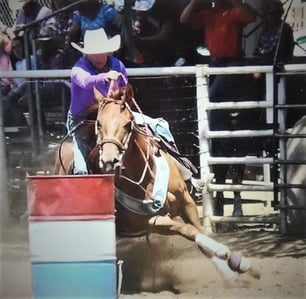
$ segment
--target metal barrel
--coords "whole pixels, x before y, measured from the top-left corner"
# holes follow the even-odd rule
[[[107,175],[63,176],[49,176],[29,176],[27,183],[27,195],[29,214],[29,238],[32,274],[32,297],[36,299],[41,298],[117,298],[117,272],[114,195],[113,176]]]

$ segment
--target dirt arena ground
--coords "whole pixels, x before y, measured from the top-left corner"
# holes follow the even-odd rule
[[[202,255],[194,244],[179,237],[168,237],[153,235],[149,236],[149,242],[144,238],[127,239],[123,238],[118,240],[117,253],[118,258],[124,261],[123,266],[123,282],[121,299],[136,298],[217,298],[223,299],[238,298],[274,299],[289,298],[306,298],[306,239],[298,239],[286,237],[274,231],[244,229],[239,231],[214,235],[215,239],[226,244],[234,251],[239,251],[252,258],[253,262],[259,267],[262,273],[260,280],[256,280],[247,274],[239,275],[238,279],[230,286],[224,284],[219,275],[209,261]],[[29,258],[29,248],[27,234],[27,222],[14,223],[2,232],[1,245],[1,298],[17,299],[22,298],[31,298],[31,268]]]

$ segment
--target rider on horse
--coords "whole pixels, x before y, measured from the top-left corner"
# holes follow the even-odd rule
[[[67,123],[68,130],[72,132],[74,148],[74,161],[73,174],[87,174],[88,172],[86,161],[88,154],[88,147],[78,133],[77,127],[87,118],[88,108],[96,103],[94,95],[93,88],[96,87],[102,94],[106,96],[111,88],[111,81],[116,80],[118,87],[125,87],[127,83],[127,73],[124,64],[117,58],[109,54],[119,49],[120,45],[120,35],[108,38],[103,28],[101,29],[86,31],[84,38],[84,48],[74,43],[70,43],[74,48],[84,54],[74,65],[71,72],[71,100]],[[141,124],[145,123],[157,134],[163,137],[171,143],[175,147],[174,139],[169,129],[168,123],[162,119],[154,119],[137,112],[133,112],[136,123]],[[185,180],[190,180],[192,176],[192,172],[184,171]],[[192,179],[197,191],[201,186],[196,179]]]

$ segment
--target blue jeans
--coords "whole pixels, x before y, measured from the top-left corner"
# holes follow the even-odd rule
[[[72,134],[73,141],[74,159],[73,174],[79,175],[88,174],[86,159],[89,153],[88,152],[87,147],[83,142],[78,133],[78,132],[77,128]],[[73,117],[69,111],[68,113],[67,120],[67,124],[66,124],[69,131],[73,130],[77,124],[81,121],[81,119]]]

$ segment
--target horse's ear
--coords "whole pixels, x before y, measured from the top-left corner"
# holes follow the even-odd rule
[[[94,85],[93,90],[95,98],[98,102],[101,102],[104,98],[103,94],[102,94]]]

